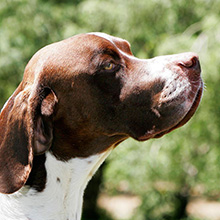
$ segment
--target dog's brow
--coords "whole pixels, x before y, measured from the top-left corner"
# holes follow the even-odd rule
[[[110,36],[104,33],[94,32],[88,33],[90,35],[94,35],[102,38],[107,40],[113,44],[115,45],[115,43],[113,41]]]
[[[120,58],[120,56],[118,52],[110,48],[103,48],[101,49],[95,50],[93,54],[93,55],[90,60],[92,61],[93,60],[98,57],[101,57],[103,55],[107,55],[116,60],[119,60]]]

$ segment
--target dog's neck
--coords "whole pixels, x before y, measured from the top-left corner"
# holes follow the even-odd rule
[[[0,220],[40,220],[40,219],[47,220],[80,220],[81,218],[83,195],[85,189],[89,181],[99,167],[110,153],[113,148],[110,148],[103,153],[84,158],[76,158],[72,159],[67,162],[58,161],[51,153],[46,153],[46,159],[45,166],[47,174],[46,187],[42,192],[38,192],[32,188],[26,186],[22,188],[17,192],[11,195],[0,195]]]

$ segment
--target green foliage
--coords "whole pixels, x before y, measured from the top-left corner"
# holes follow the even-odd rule
[[[219,73],[220,67],[220,40],[219,36],[220,30],[219,19],[219,15],[215,14],[213,9],[211,14],[206,12],[206,16],[201,16],[201,20],[189,26],[184,32],[169,36],[159,43],[155,49],[156,54],[169,54],[187,51],[196,51],[200,56],[206,88],[201,105],[193,119],[186,125],[182,128],[158,140],[150,141],[142,144],[130,141],[119,148],[110,158],[111,162],[106,172],[106,184],[111,190],[116,189],[123,181],[128,180],[127,185],[127,190],[142,197],[143,202],[134,219],[181,219],[176,216],[178,208],[178,202],[183,202],[191,197],[198,196],[203,196],[212,197],[217,196],[220,189],[218,182],[220,178],[219,165],[219,160],[220,150],[219,146],[220,140],[220,116],[219,118],[220,100],[218,97],[219,91],[220,77]],[[123,164],[116,160],[122,161],[122,156],[127,155],[123,160]],[[135,149],[128,149],[129,145],[133,146]],[[132,164],[129,168],[124,164]],[[129,178],[129,173],[134,176]],[[122,178],[118,181],[118,175]]]
[[[135,214],[134,219],[139,220],[147,220],[178,219],[193,220],[189,217],[177,217],[181,212],[185,213],[181,210],[191,197],[200,196],[216,197],[220,190],[220,174],[219,170],[220,152],[220,100],[217,96],[220,92],[220,23],[220,1],[212,0],[193,0],[189,2],[182,0],[150,0],[146,1],[140,0],[83,0],[53,0],[49,1],[37,0],[6,0],[0,2],[0,106],[2,106],[21,80],[25,66],[33,54],[42,47],[48,44],[68,37],[78,33],[94,31],[101,31],[121,37],[130,41],[133,53],[140,58],[149,58],[153,56],[188,51],[194,51],[199,54],[206,86],[202,102],[194,118],[185,126],[158,140],[151,140],[145,143],[140,143],[130,140],[120,145],[109,157],[104,179],[103,188],[106,192],[114,194],[119,192],[137,194],[142,200],[142,204]]]

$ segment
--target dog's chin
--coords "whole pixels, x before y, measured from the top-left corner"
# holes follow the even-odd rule
[[[193,99],[191,104],[188,110],[181,119],[175,121],[177,122],[171,125],[166,128],[160,129],[162,130],[156,129],[152,129],[151,131],[147,131],[143,136],[136,138],[139,141],[145,141],[152,138],[159,138],[175,129],[180,127],[187,123],[189,121],[196,111],[198,107],[202,96],[203,90],[203,84],[201,81],[201,84],[194,99]],[[173,117],[175,117],[174,114]]]

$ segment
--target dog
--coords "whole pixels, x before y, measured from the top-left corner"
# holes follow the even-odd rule
[[[194,53],[186,53],[156,57],[151,59],[138,59],[132,55],[129,43],[125,40],[102,33],[89,33],[77,35],[42,48],[33,56],[25,68],[23,80],[4,106],[0,114],[0,220],[80,220],[82,211],[83,193],[87,184],[98,168],[114,148],[121,142],[130,137],[140,141],[145,141],[151,138],[158,138],[183,125],[190,119],[195,112],[201,99],[203,88],[203,84],[200,74],[201,70],[198,56]]]

